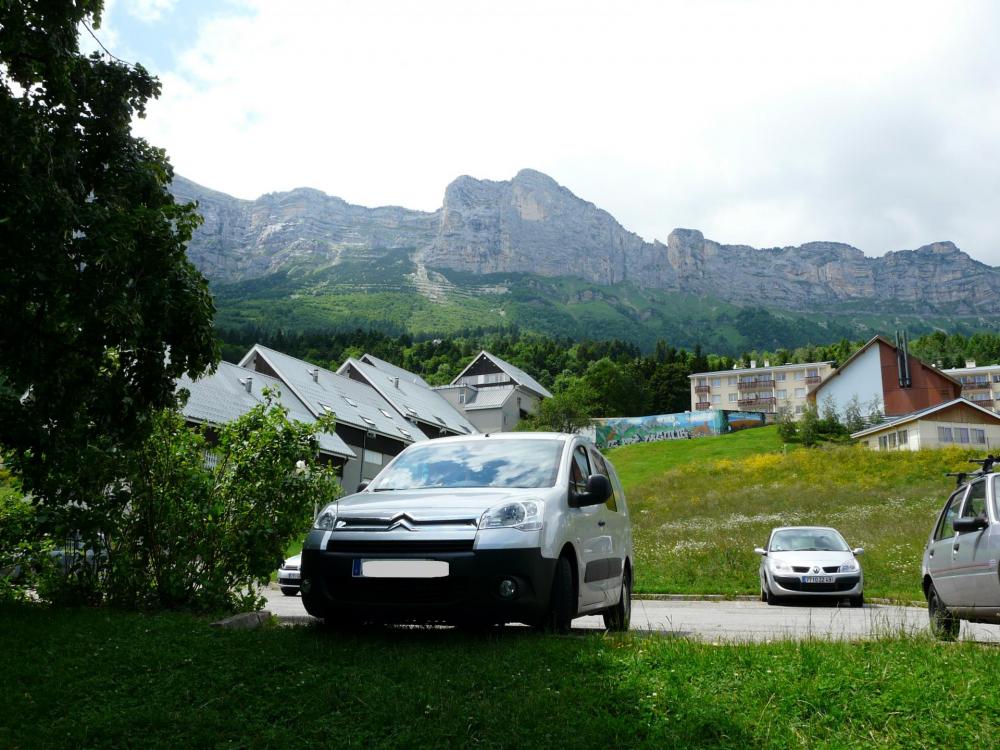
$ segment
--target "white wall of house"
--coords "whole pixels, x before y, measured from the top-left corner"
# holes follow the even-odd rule
[[[883,430],[868,435],[861,440],[870,450],[914,450],[955,446],[985,450],[993,450],[1000,446],[1000,424],[951,422],[947,421],[934,421],[929,419],[915,421],[896,427],[889,426]]]
[[[834,404],[839,414],[843,415],[846,406],[855,395],[860,403],[863,414],[867,414],[869,404],[876,398],[881,405],[879,411],[884,411],[882,388],[882,377],[879,344],[874,344],[846,367],[841,369],[838,375],[832,377],[816,390],[816,406],[821,412],[828,398],[832,398]]]

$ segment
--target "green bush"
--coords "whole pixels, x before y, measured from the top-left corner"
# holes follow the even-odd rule
[[[318,464],[315,426],[289,421],[282,407],[268,401],[218,431],[211,443],[206,432],[189,429],[176,411],[167,410],[154,415],[150,438],[121,459],[121,479],[94,505],[104,518],[100,532],[85,543],[86,552],[73,556],[67,573],[59,583],[43,590],[48,600],[105,602],[127,608],[156,608],[213,611],[256,608],[263,601],[258,592],[281,561],[288,541],[307,530],[315,504],[320,506],[339,497],[340,487],[332,468]],[[333,420],[325,420],[320,427],[331,430]]]

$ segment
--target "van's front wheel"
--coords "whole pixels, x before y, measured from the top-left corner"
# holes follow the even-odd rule
[[[607,630],[611,632],[627,632],[630,627],[632,582],[631,569],[626,565],[622,577],[621,594],[619,602],[603,614],[604,623]]]
[[[555,571],[550,598],[548,611],[542,623],[542,629],[551,633],[564,634],[569,632],[572,620],[576,613],[577,598],[570,559],[564,554],[558,561]]]

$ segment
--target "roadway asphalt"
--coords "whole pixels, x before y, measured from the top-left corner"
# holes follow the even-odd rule
[[[632,630],[696,638],[711,642],[758,642],[786,639],[820,638],[835,640],[860,640],[901,633],[926,633],[928,620],[926,608],[871,604],[859,609],[828,605],[812,606],[795,604],[772,606],[756,601],[660,601],[636,599],[633,603]],[[265,591],[268,610],[284,621],[291,623],[310,621],[299,597],[286,597],[273,585]],[[962,622],[962,640],[1000,643],[1000,626],[976,625]],[[603,629],[603,621],[599,615],[577,618],[573,624],[575,630]]]

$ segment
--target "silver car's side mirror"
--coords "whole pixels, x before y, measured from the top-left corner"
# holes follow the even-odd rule
[[[767,553],[765,549],[760,547],[756,547],[755,549],[754,547],[754,552],[758,555],[762,556],[766,556]]]
[[[864,548],[854,548],[852,551],[855,557],[863,554],[864,552]]]

